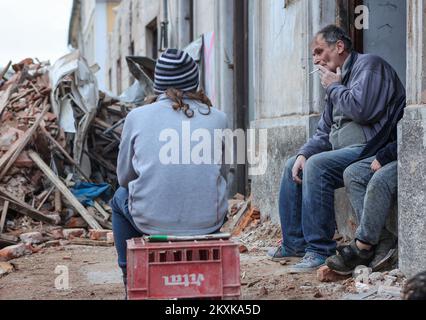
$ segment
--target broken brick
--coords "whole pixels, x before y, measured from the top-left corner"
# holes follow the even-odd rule
[[[248,252],[248,248],[244,245],[240,245],[239,247],[239,251],[240,253],[244,253]]]
[[[114,244],[114,236],[113,232],[109,232],[108,234],[107,232],[107,242],[110,243]]]
[[[107,235],[112,231],[108,230],[89,230],[89,236],[90,240],[99,241],[107,241]]]
[[[65,225],[65,227],[70,229],[77,228],[87,228],[88,226],[87,222],[82,218],[80,217],[71,217],[67,222]]]
[[[14,271],[14,266],[12,264],[5,262],[0,262],[0,277],[7,274],[12,273],[10,272]]]
[[[62,228],[58,228],[58,229],[51,230],[50,232],[53,239],[57,240],[64,239],[64,236]]]
[[[25,254],[29,254],[32,253],[24,243],[19,243],[21,244],[6,247],[1,250],[0,251],[0,260],[6,261],[18,258],[24,256]]]
[[[64,237],[67,239],[81,238],[85,237],[86,233],[85,229],[79,228],[81,229],[64,229],[63,232]]]
[[[346,276],[340,275],[336,273],[328,267],[327,266],[323,266],[317,270],[317,279],[321,282],[336,282],[348,279],[351,275]]]
[[[25,244],[39,244],[43,242],[43,237],[41,233],[39,232],[31,232],[29,233],[25,233],[20,235],[20,237],[21,241]]]

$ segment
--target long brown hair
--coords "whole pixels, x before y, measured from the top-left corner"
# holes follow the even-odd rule
[[[199,101],[204,104],[209,108],[207,113],[199,112],[204,115],[209,115],[211,112],[212,104],[209,98],[205,94],[203,90],[199,90],[198,92],[185,92],[172,88],[166,90],[165,94],[173,103],[172,107],[176,111],[183,111],[188,118],[192,118],[194,116],[194,112],[188,104],[184,103],[183,99],[186,98]],[[145,99],[145,104],[151,104],[157,101],[158,95],[156,96],[150,96]]]

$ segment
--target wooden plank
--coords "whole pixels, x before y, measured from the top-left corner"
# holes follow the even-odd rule
[[[110,242],[104,241],[99,241],[84,239],[73,239],[68,241],[72,245],[92,246],[97,246],[110,247],[114,246],[114,244]]]
[[[52,224],[55,224],[55,219],[52,218],[44,215],[44,214],[36,210],[24,202],[20,201],[20,200],[15,198],[7,192],[4,190],[0,190],[0,195],[1,193],[0,199],[6,200],[10,202],[9,204],[9,208],[21,214],[27,215],[28,216],[35,220],[44,222]]]
[[[43,198],[36,210],[39,211],[43,205],[49,197],[54,190],[56,188],[53,186],[47,193]]]
[[[110,218],[110,214],[107,213],[100,204],[96,201],[94,201],[94,205],[95,209],[97,209],[100,214],[106,219],[104,220],[108,220]]]
[[[55,212],[60,213],[62,212],[62,208],[61,193],[57,188],[55,191],[54,198],[54,202]]]
[[[115,133],[119,136],[121,136],[122,132],[123,131],[117,128],[113,128],[113,126],[112,126],[106,122],[98,118],[94,118],[94,123],[95,123],[107,130],[113,131]],[[113,130],[110,130],[111,129]]]
[[[50,108],[50,104],[47,104],[47,98],[45,101],[45,106],[42,112],[39,116],[34,124],[30,129],[26,131],[24,135],[22,136],[0,160],[0,169],[5,164],[6,164],[4,168],[0,174],[0,180],[2,179],[19,156],[22,151],[28,143],[33,135],[36,131],[43,118]],[[15,151],[9,154],[9,151],[11,150]],[[8,153],[10,158],[5,157]]]
[[[42,132],[55,146],[66,158],[71,164],[73,164],[80,173],[85,180],[89,182],[91,181],[80,167],[79,165],[68,153],[50,134],[45,128],[41,127]]]
[[[0,220],[0,234],[3,233],[4,229],[5,221],[6,223],[6,218],[10,202],[7,200],[5,200],[3,206],[2,212]]]
[[[82,217],[89,225],[93,229],[99,230],[103,229],[99,224],[89,213],[86,209],[75,197],[72,193],[56,175],[44,161],[40,157],[36,152],[30,150],[29,153],[30,158],[35,162],[40,169],[49,179],[60,191],[63,195],[72,205]]]

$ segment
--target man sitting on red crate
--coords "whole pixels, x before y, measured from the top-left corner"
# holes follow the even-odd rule
[[[111,202],[113,213],[113,228],[119,264],[126,285],[126,258],[127,240],[145,235],[201,235],[215,233],[222,227],[228,210],[227,194],[226,167],[224,163],[216,161],[218,153],[222,157],[222,144],[196,149],[199,144],[205,146],[206,140],[213,144],[215,131],[227,129],[227,119],[224,113],[212,107],[210,100],[201,92],[196,92],[199,84],[199,67],[186,52],[169,48],[158,60],[156,65],[154,88],[158,96],[151,99],[153,103],[134,110],[126,117],[118,159],[117,175],[120,186]]]

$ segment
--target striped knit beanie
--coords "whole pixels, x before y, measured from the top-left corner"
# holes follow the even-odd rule
[[[167,49],[158,59],[155,69],[154,89],[157,94],[164,93],[167,89],[172,88],[180,90],[184,92],[192,91],[197,89],[199,84],[199,70],[198,66],[188,53],[177,49]]]

